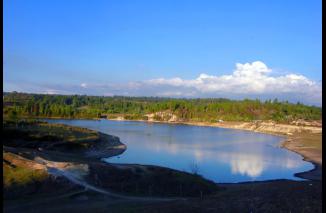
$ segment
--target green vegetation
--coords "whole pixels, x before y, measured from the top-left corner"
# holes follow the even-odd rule
[[[51,124],[44,122],[32,120],[20,120],[14,121],[6,119],[3,122],[3,145],[5,146],[19,148],[25,148],[40,149],[53,150],[70,153],[85,151],[92,147],[96,146],[96,142],[100,140],[100,136],[98,132],[78,127],[73,127],[61,124]]]
[[[94,131],[84,128],[78,127],[74,127],[62,124],[50,124],[45,122],[34,120],[24,120],[14,121],[5,119],[3,122],[4,132],[3,139],[9,139],[19,138],[23,139],[27,141],[54,141],[77,142],[85,142],[99,139],[99,135],[98,132]]]
[[[13,92],[11,93],[4,93],[3,101],[4,101],[3,111],[4,115],[13,119],[24,116],[27,117],[49,117],[72,118],[98,118],[104,115],[113,118],[118,116],[122,116],[126,119],[146,119],[146,114],[164,111],[172,113],[177,116],[180,121],[194,121],[215,122],[220,119],[228,121],[272,120],[282,122],[287,122],[298,119],[313,120],[321,120],[322,115],[322,111],[321,107],[307,106],[300,103],[294,104],[287,102],[279,102],[277,99],[264,101],[246,99],[241,101],[224,99],[181,99],[146,97],[122,97],[120,96],[108,97],[77,95],[52,95],[30,94]],[[159,120],[163,118],[157,116],[153,118]]]

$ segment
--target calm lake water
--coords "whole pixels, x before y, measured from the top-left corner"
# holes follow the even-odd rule
[[[131,121],[91,120],[47,120],[48,122],[63,123],[69,125],[84,127],[119,137],[122,143],[127,144],[127,150],[121,155],[110,158],[103,159],[104,161],[112,163],[132,163],[148,165],[157,165],[189,172],[196,172],[206,178],[219,183],[229,183],[260,180],[285,179],[302,180],[294,176],[295,173],[314,169],[311,163],[303,161],[300,155],[278,147],[283,138],[276,136],[239,130],[227,129],[212,127],[204,127],[185,125],[152,123]]]

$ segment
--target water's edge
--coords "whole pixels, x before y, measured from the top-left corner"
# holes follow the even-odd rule
[[[272,135],[279,136],[284,139],[279,142],[279,146],[280,148],[284,148],[288,150],[301,156],[303,161],[305,161],[312,164],[314,168],[310,170],[296,173],[292,175],[296,177],[305,180],[317,180],[314,178],[309,177],[315,175],[309,175],[312,173],[316,172],[317,170],[321,170],[321,166],[311,160],[299,152],[289,148],[286,144],[290,137],[287,135],[281,133],[269,132],[246,129],[247,128],[232,128],[232,126],[222,127],[217,125],[202,123],[179,122],[152,121],[140,120],[128,120],[124,119],[126,120],[119,120],[122,121],[143,122],[144,123],[153,123],[174,124],[186,125],[195,126],[201,126],[214,127],[230,129],[236,129],[246,131]],[[231,182],[223,182],[223,184],[238,184],[252,182],[268,182],[280,180],[285,180],[283,179],[274,179],[270,180],[263,180],[253,181]],[[116,119],[100,119],[103,120],[108,120],[117,121]],[[74,119],[67,119],[61,118],[59,119],[68,120],[76,120]],[[83,120],[94,120],[92,119],[80,119]],[[303,181],[301,180],[291,180],[294,181]],[[173,168],[166,167],[166,168],[171,169]],[[51,118],[47,118],[51,120],[53,119]],[[52,120],[57,120],[58,118],[54,119]],[[128,148],[126,145],[126,149]],[[103,161],[107,163],[109,162]],[[153,165],[151,166],[155,166],[157,165]]]
[[[177,124],[195,126],[203,126],[219,128],[234,129],[235,129],[252,132],[257,132],[265,134],[280,136],[280,137],[285,138],[279,142],[279,146],[299,155],[302,157],[302,160],[312,164],[314,168],[310,170],[296,173],[294,173],[294,176],[306,180],[317,180],[314,178],[310,177],[315,175],[311,175],[309,174],[316,172],[317,170],[321,170],[321,165],[309,159],[310,158],[297,151],[288,147],[286,143],[290,138],[290,136],[283,133],[278,132],[272,132],[256,130],[256,129],[252,130],[247,128],[232,127],[231,125],[227,126],[223,126],[211,124],[196,122],[197,123],[191,122],[178,122],[158,121],[136,120],[130,120],[126,119],[122,120],[112,119],[105,119],[103,120],[122,121],[132,121],[137,122],[154,123],[173,124]],[[281,179],[275,179],[271,180],[253,181],[249,181],[250,182],[265,182],[277,180],[283,180]],[[236,182],[239,183],[244,183],[249,182],[247,181],[243,182]]]

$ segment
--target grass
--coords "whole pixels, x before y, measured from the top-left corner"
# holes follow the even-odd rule
[[[92,149],[97,149],[98,144],[103,140],[98,132],[82,128],[69,126],[61,124],[51,124],[43,122],[27,120],[26,122],[22,120],[16,123],[8,121],[4,121],[3,126],[3,146],[10,147],[17,149],[32,149],[40,151],[40,155],[44,158],[52,160],[65,161],[84,161],[84,155],[87,150]],[[29,159],[33,158],[33,152],[25,154]]]
[[[11,146],[25,146],[29,143],[30,148],[38,147],[44,145],[45,147],[47,143],[55,144],[52,142],[66,143],[67,146],[80,147],[86,148],[90,146],[93,141],[99,140],[100,137],[98,132],[78,127],[73,127],[61,124],[51,124],[43,122],[32,120],[22,120],[16,121],[4,120],[3,125],[3,133],[4,145]]]
[[[44,135],[56,136],[57,137],[62,138],[62,140],[72,142],[77,142],[90,140],[94,140],[98,139],[98,133],[94,131],[88,130],[84,128],[74,127],[67,126],[62,124],[56,124],[40,123],[36,125],[29,125],[26,127],[26,131],[30,131],[37,132],[36,134],[41,136]]]
[[[13,158],[15,158],[15,155],[8,153],[3,152],[3,186],[7,188],[11,187],[12,186],[20,186],[28,184],[37,181],[41,181],[47,178],[48,176],[47,172],[45,170],[39,169],[35,169],[23,164],[21,165],[13,164],[9,162],[13,162]]]

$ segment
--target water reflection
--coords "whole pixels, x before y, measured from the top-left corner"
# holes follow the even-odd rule
[[[255,177],[259,176],[262,172],[263,170],[263,166],[262,159],[257,156],[253,156],[241,154],[235,156],[231,159],[232,173],[235,174],[239,174],[246,175],[251,177]]]
[[[195,149],[194,152],[194,157],[196,161],[197,162],[201,162],[203,159],[205,155],[204,155],[203,151],[202,151],[199,149]]]
[[[86,120],[56,120],[50,122],[58,122],[85,127],[120,137],[121,141],[127,145],[127,149],[121,156],[105,159],[109,162],[126,163],[135,163],[149,165],[156,165],[163,166],[183,171],[194,172],[194,170],[204,177],[217,182],[238,182],[255,180],[286,179],[298,179],[292,174],[312,169],[313,165],[302,160],[301,156],[275,146],[281,141],[280,137],[244,131],[207,127],[200,127],[183,125],[151,124],[139,122],[127,122],[103,120],[99,122]]]

